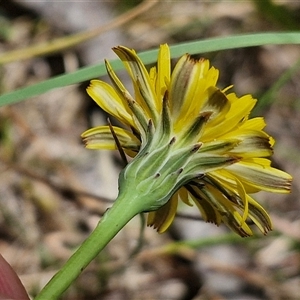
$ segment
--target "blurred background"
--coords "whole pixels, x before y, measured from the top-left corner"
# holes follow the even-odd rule
[[[100,255],[94,260],[61,299],[93,299],[114,300],[133,299],[198,300],[300,300],[300,167],[300,45],[271,45],[208,53],[199,51],[199,55],[210,59],[212,64],[220,70],[219,88],[234,84],[234,90],[239,96],[250,93],[259,101],[253,114],[264,116],[267,122],[267,132],[276,139],[273,165],[290,173],[294,177],[292,193],[288,195],[259,194],[255,196],[270,212],[274,225],[274,231],[266,237],[257,232],[255,238],[243,239],[233,235],[223,226],[218,227],[202,222],[197,209],[183,207],[170,230],[161,235],[151,228],[145,228],[142,244],[139,240],[141,223],[138,217],[131,221]],[[117,180],[121,165],[118,153],[86,150],[81,142],[80,134],[90,127],[106,123],[106,116],[84,92],[88,82],[58,89],[20,103],[0,108],[0,253],[10,262],[32,297],[41,289],[92,230],[117,194]],[[0,65],[0,94],[42,81],[56,75],[74,71],[81,67],[116,57],[110,48],[121,44],[140,51],[156,48],[162,43],[176,44],[185,41],[244,33],[300,30],[300,2],[296,1],[189,1],[161,1],[124,24],[74,48],[55,53]],[[21,1],[0,1],[0,55],[12,51],[104,25],[137,6],[141,1]]]

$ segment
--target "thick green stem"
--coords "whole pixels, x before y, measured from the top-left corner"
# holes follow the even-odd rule
[[[74,254],[69,259],[60,271],[54,275],[54,276],[36,297],[35,300],[54,300],[59,298],[62,294],[80,274],[85,268],[113,238],[132,218],[143,210],[142,206],[143,201],[138,201],[138,196],[126,193],[119,196],[113,205],[105,214],[100,221],[95,229]]]

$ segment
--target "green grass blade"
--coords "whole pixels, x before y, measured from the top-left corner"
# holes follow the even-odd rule
[[[274,32],[272,33],[260,33],[223,37],[213,38],[184,43],[171,46],[171,53],[172,57],[178,57],[187,52],[193,54],[203,53],[236,48],[256,46],[271,44],[300,44],[300,32],[286,32],[282,33]],[[0,106],[6,105],[22,101],[29,98],[42,94],[52,89],[78,83],[107,74],[103,63],[99,64],[82,68],[73,73],[65,74],[54,77],[39,83],[10,92],[0,96]],[[157,49],[140,53],[141,58],[145,64],[156,62],[157,53]],[[119,70],[123,68],[121,62],[117,59],[110,62],[115,70]]]
[[[276,97],[276,95],[281,88],[290,80],[295,73],[299,71],[300,67],[300,59],[298,59],[298,61],[292,66],[284,72],[270,88],[270,89],[265,92],[259,99],[254,109],[254,114],[255,114],[269,105],[271,105]]]

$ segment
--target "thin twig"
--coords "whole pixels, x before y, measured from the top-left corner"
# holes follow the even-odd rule
[[[51,53],[62,51],[94,38],[108,31],[121,26],[127,23],[132,20],[139,15],[147,11],[159,1],[157,0],[146,0],[129,11],[128,11],[117,17],[110,22],[100,27],[94,28],[94,29],[67,36],[28,47],[28,48],[13,50],[0,55],[0,65],[15,61],[25,60],[33,57],[42,56]]]
[[[52,181],[48,178],[30,170],[13,163],[9,162],[5,159],[2,157],[0,157],[0,161],[4,164],[9,168],[12,169],[18,173],[22,175],[38,181],[43,183],[47,185],[57,192],[61,194],[66,195],[77,197],[86,197],[93,198],[100,201],[104,202],[111,203],[114,201],[105,197],[99,196],[95,194],[80,190],[75,189],[67,186],[63,186]]]

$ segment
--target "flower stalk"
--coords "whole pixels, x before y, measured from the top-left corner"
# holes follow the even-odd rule
[[[143,211],[143,205],[140,204],[144,202],[140,195],[133,192],[129,193],[120,194],[111,208],[106,211],[94,230],[69,259],[62,268],[58,271],[37,296],[34,300],[42,300],[49,299],[53,300],[58,299],[64,292],[81,273],[86,267],[105,247],[124,226],[136,215]]]
[[[119,179],[119,194],[112,207],[108,209],[94,230],[78,249],[70,258],[65,265],[49,282],[34,300],[51,299],[58,299],[61,295],[80,274],[85,268],[132,218],[140,213],[155,210],[159,208],[165,204],[176,190],[189,179],[185,171],[185,167],[192,156],[201,146],[197,144],[186,149],[176,150],[176,142],[173,137],[169,142],[165,142],[166,138],[160,140],[162,145],[155,143],[155,149],[152,142],[156,140],[155,132],[153,135],[149,134],[152,138],[144,148],[127,166],[120,174]],[[149,121],[148,132],[153,131],[151,123]]]

